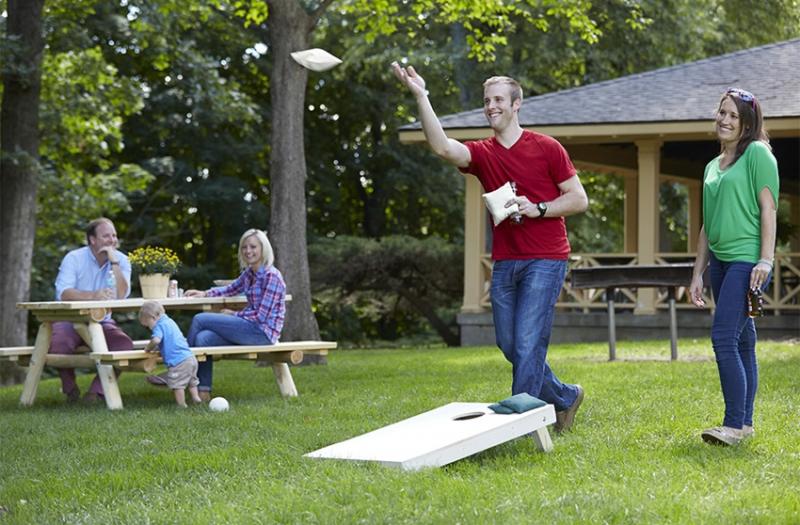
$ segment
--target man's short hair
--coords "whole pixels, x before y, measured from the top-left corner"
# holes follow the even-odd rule
[[[89,240],[90,236],[96,236],[96,230],[99,225],[103,223],[107,223],[113,226],[113,222],[109,219],[104,217],[100,217],[91,221],[87,226],[85,231],[87,244],[91,244]]]
[[[163,306],[159,302],[152,300],[148,300],[143,303],[139,313],[140,318],[144,315],[148,315],[155,318],[165,313]]]
[[[486,80],[483,85],[484,89],[491,85],[498,84],[503,84],[508,85],[510,89],[511,101],[512,103],[518,99],[522,102],[523,96],[523,91],[519,82],[512,78],[505,76],[493,76]]]

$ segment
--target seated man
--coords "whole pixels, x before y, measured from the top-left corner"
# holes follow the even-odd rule
[[[126,256],[117,250],[118,240],[113,222],[106,218],[99,218],[92,221],[86,229],[87,246],[70,251],[64,258],[61,263],[55,285],[56,290],[55,299],[61,301],[98,300],[128,297],[130,290],[131,266]],[[85,344],[70,322],[57,322],[52,325],[50,353],[57,354],[74,354],[77,347]],[[109,351],[133,350],[132,339],[124,333],[108,315],[101,323]],[[80,391],[76,383],[74,368],[63,369],[59,370],[62,383],[62,391],[66,396],[68,402],[76,402],[80,397]],[[103,394],[100,379],[96,376],[83,400],[94,402],[101,399]]]

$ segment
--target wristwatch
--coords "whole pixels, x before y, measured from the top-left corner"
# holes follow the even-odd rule
[[[548,208],[546,203],[544,202],[540,202],[536,204],[536,206],[539,212],[539,218],[540,218],[544,217],[546,213]]]

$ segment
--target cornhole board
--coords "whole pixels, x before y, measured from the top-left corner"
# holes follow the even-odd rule
[[[553,405],[548,405],[519,414],[496,414],[484,403],[454,402],[368,433],[307,453],[306,457],[378,462],[383,465],[407,470],[416,470],[428,467],[440,467],[519,437],[530,434],[542,451],[548,452],[553,449],[547,426],[557,421]]]

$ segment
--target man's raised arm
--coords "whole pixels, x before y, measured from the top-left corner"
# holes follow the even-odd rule
[[[402,67],[396,62],[392,62],[392,68],[395,75],[409,90],[414,96],[417,102],[419,111],[419,118],[427,141],[434,153],[443,159],[459,167],[465,168],[470,164],[471,156],[468,148],[460,142],[447,137],[429,101],[424,79],[410,65],[407,69]]]

